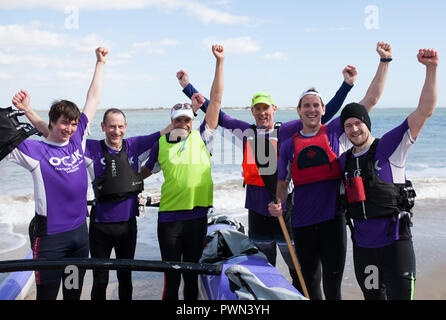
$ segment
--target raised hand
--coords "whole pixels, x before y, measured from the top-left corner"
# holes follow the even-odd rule
[[[195,112],[205,103],[205,99],[201,93],[194,93],[191,98],[192,106],[193,111]]]
[[[439,58],[438,51],[435,49],[430,48],[426,48],[424,49],[420,49],[418,55],[417,53],[417,58],[419,62],[427,66],[438,66]]]
[[[216,45],[212,45],[212,51],[217,60],[221,60],[225,58],[225,54],[223,46],[218,44],[214,44]]]
[[[377,45],[376,50],[378,54],[379,54],[381,58],[392,58],[392,48],[390,44],[383,42],[378,42]]]
[[[18,109],[26,112],[30,110],[31,109],[30,104],[30,96],[28,92],[24,90],[22,90],[15,95],[14,96],[12,100],[13,105]]]
[[[344,77],[344,81],[350,85],[353,85],[356,80],[358,73],[355,67],[350,65],[348,65],[343,69],[342,73]]]
[[[180,69],[176,74],[176,76],[179,82],[180,86],[184,89],[189,83],[189,77],[187,71],[183,69]]]
[[[109,52],[109,50],[107,48],[103,47],[98,47],[95,52],[96,52],[97,62],[101,62],[105,64],[106,62],[106,57]]]

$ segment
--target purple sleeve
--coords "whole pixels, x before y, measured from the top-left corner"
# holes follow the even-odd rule
[[[344,102],[347,95],[353,86],[354,85],[350,85],[345,82],[343,82],[333,98],[326,104],[326,112],[324,116],[323,116],[321,120],[322,124],[324,124],[328,122],[338,111],[341,107]]]
[[[98,144],[100,145],[98,140],[88,139],[86,141],[86,148],[84,153],[86,157],[92,159],[94,158],[95,150],[99,149],[97,148]]]
[[[326,126],[331,130],[335,132],[338,137],[340,137],[344,132],[340,119],[340,116],[335,118]]]
[[[249,128],[252,125],[247,122],[241,120],[235,119],[226,114],[222,114],[220,121],[221,120],[220,126],[221,126],[226,129],[234,130],[235,129],[239,129],[243,131]]]
[[[402,124],[383,135],[377,148],[377,152],[387,157],[391,157],[402,141],[405,134],[408,134],[409,127],[407,117]]]
[[[75,133],[74,134],[71,139],[73,139],[77,142],[75,143],[81,143],[84,138],[86,131],[85,133],[88,124],[88,120],[87,116],[83,113],[81,113],[80,119]]]
[[[138,156],[144,153],[153,147],[154,143],[158,141],[160,137],[160,133],[159,131],[149,135],[143,136],[132,137],[125,140],[131,145],[133,155]]]
[[[284,123],[280,126],[278,139],[280,140],[278,141],[284,141],[290,138],[297,132],[302,129],[302,122],[298,119],[290,121]]]
[[[152,171],[155,165],[158,161],[159,147],[159,143],[157,140],[153,145],[149,155],[149,158],[145,164],[146,167]]]
[[[246,122],[241,120],[235,119],[231,117],[222,111],[220,109],[218,124],[222,127],[226,129],[234,130],[235,129],[239,129],[243,131],[250,127],[251,126],[250,124]],[[190,98],[195,92],[199,92],[189,83],[183,90],[183,92]],[[202,111],[206,112],[208,101],[206,98],[206,102],[204,105],[201,109],[205,106],[204,110]]]
[[[283,181],[287,181],[289,164],[292,160],[293,156],[293,151],[292,147],[293,147],[291,137],[284,142],[280,145],[279,153],[278,166],[278,180]]]

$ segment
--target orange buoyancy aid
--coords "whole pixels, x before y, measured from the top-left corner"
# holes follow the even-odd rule
[[[264,187],[265,185],[261,175],[261,171],[263,172],[274,171],[269,173],[269,175],[276,174],[277,172],[278,146],[278,140],[277,136],[279,126],[280,128],[281,123],[276,123],[274,127],[273,131],[268,140],[268,145],[273,147],[273,154],[270,155],[271,149],[270,147],[266,147],[265,139],[258,137],[255,131],[256,129],[255,125],[251,126],[254,131],[254,136],[248,136],[244,148],[244,154],[242,166],[243,170],[244,184],[251,185],[260,186]],[[259,149],[260,145],[263,141],[265,149]],[[261,168],[259,169],[258,163],[260,163]],[[262,161],[259,161],[259,155]]]
[[[327,125],[322,125],[319,131],[315,136],[307,138],[302,136],[299,132],[293,135],[294,158],[291,167],[291,174],[294,185],[297,186],[328,180],[335,180],[341,178],[341,171],[338,157],[331,149],[327,134]]]

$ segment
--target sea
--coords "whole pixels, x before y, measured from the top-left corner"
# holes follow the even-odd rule
[[[445,202],[446,198],[446,108],[437,108],[432,117],[428,120],[410,153],[407,160],[406,177],[412,181],[417,194],[416,202],[422,212],[414,214],[414,235],[421,240],[415,250],[423,256],[423,264],[428,265],[433,263],[437,257],[446,255],[446,228],[443,227],[446,220]],[[25,231],[34,214],[33,181],[29,172],[13,163],[3,160],[0,165],[0,256],[29,245],[28,237]],[[229,134],[219,128],[214,144],[212,176],[214,183],[214,209],[220,213],[233,216],[247,226],[247,211],[244,207],[245,197],[241,172],[242,152],[240,148],[241,144]],[[169,109],[142,109],[140,110],[125,110],[128,125],[125,137],[146,135],[162,129],[170,123]],[[138,219],[138,234],[136,258],[153,259],[160,259],[156,232],[157,208],[147,207],[145,211]],[[375,108],[370,115],[372,123],[372,135],[379,138],[388,131],[401,124],[414,109],[410,108]],[[159,195],[163,179],[161,171],[145,180],[145,193],[154,196]],[[104,135],[99,125],[104,112],[99,110],[90,126],[90,139],[103,139]],[[250,109],[222,109],[232,117],[252,123],[253,119]],[[285,122],[298,118],[296,110],[279,108],[275,115],[275,121]],[[194,123],[194,129],[198,127],[204,119],[204,114],[200,112]],[[424,247],[434,248],[436,253],[429,255],[425,254]],[[90,185],[87,198],[93,199],[93,192]],[[39,111],[42,118],[47,119],[47,112]],[[42,139],[34,136],[29,139]]]

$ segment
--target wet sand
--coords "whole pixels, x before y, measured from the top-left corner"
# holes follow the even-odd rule
[[[419,300],[446,300],[446,228],[443,227],[446,220],[446,209],[441,201],[435,200],[419,200],[414,209],[415,214],[413,220],[414,226],[413,230],[415,251],[417,262],[417,270],[414,299]],[[163,273],[157,272],[133,272],[134,300],[161,300],[163,285]],[[353,268],[351,244],[348,231],[348,243],[347,256],[342,287],[343,300],[364,300],[356,281]],[[156,244],[150,245],[138,242],[135,259],[159,260],[159,251]],[[110,271],[110,278],[107,293],[107,300],[118,300],[118,284],[115,271]],[[23,259],[29,251],[29,241],[25,246],[13,251],[0,255],[0,260]],[[92,283],[92,271],[88,270],[85,277],[81,300],[89,300]],[[277,268],[290,282],[291,278],[288,273],[288,269],[278,251]],[[26,299],[35,300],[35,287],[33,284]],[[26,234],[26,226],[14,228],[16,232]],[[243,216],[238,218],[247,230],[247,217]],[[3,274],[0,278],[1,281],[7,276]]]

